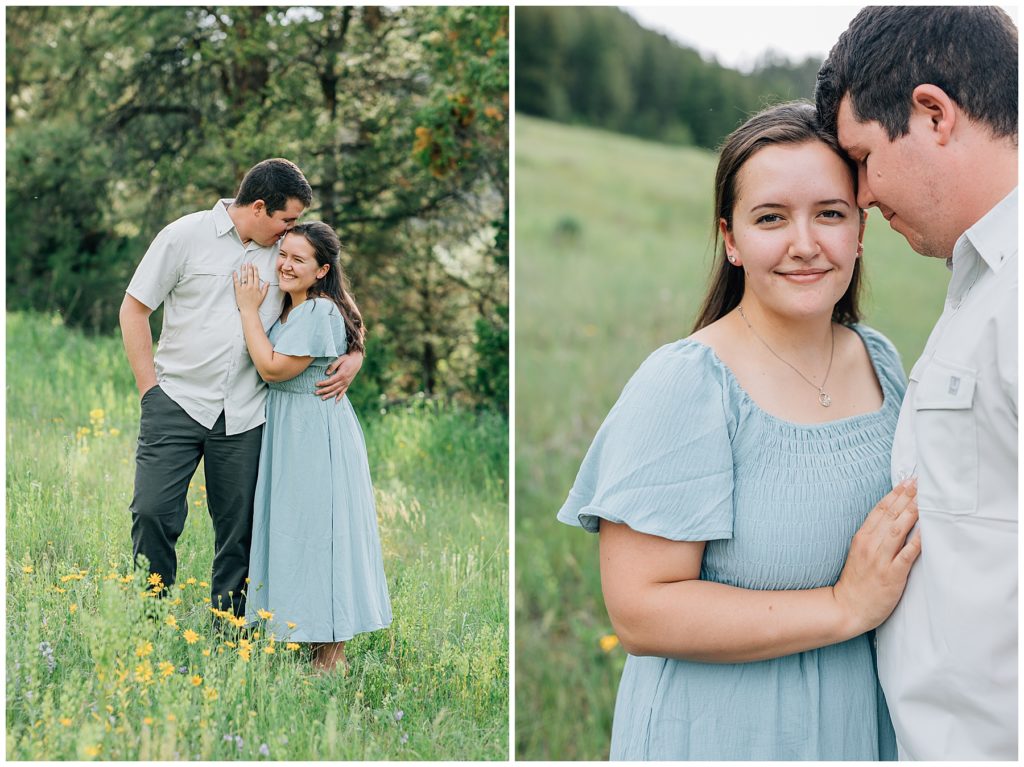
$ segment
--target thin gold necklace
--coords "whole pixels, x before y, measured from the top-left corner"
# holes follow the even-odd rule
[[[739,313],[749,329],[762,344],[778,359],[794,371],[806,382],[818,391],[818,402],[823,407],[829,407],[832,401],[830,395],[825,392],[824,388],[828,380],[834,356],[834,343],[835,339],[834,326],[830,322],[831,336],[831,349],[829,362],[821,387],[809,379],[794,366],[779,355],[754,329],[743,311],[742,306],[738,306]]]

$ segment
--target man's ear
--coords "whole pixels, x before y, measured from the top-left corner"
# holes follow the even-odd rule
[[[950,142],[958,115],[958,111],[955,103],[943,89],[935,85],[926,83],[918,85],[912,92],[911,120],[925,123],[941,146]]]
[[[252,203],[252,208],[254,215],[260,215],[265,213],[266,209],[266,204],[262,199],[258,199]]]

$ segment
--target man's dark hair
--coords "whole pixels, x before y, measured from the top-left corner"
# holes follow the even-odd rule
[[[312,201],[312,190],[301,171],[294,163],[282,158],[274,158],[265,160],[252,167],[243,178],[235,198],[235,204],[241,206],[250,205],[258,200],[263,200],[268,214],[285,209],[289,199],[298,199],[307,209]]]
[[[922,83],[938,86],[973,120],[987,124],[995,137],[1012,136],[1016,142],[1018,119],[1018,31],[1009,16],[1000,8],[976,6],[871,6],[860,11],[840,37],[818,72],[815,97],[820,123],[829,132],[836,134],[838,109],[845,94],[850,94],[854,117],[860,122],[877,121],[884,127],[891,141],[908,132],[913,89]]]

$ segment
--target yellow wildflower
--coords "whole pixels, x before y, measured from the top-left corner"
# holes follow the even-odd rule
[[[225,641],[225,645],[230,646],[228,647],[235,648],[236,646],[237,645],[233,642],[229,641]]]
[[[208,583],[204,581],[200,581],[198,585],[204,588],[208,588],[209,584]]]
[[[263,650],[265,654],[274,654],[275,652],[275,647],[272,645],[266,646]]]
[[[172,628],[176,630],[179,628],[176,617],[172,614],[168,614],[165,620],[165,623]]]
[[[66,593],[66,590],[60,586],[54,585],[53,588],[57,593],[62,593],[60,594]]]
[[[69,610],[72,614],[76,612],[78,608],[78,603],[74,603],[70,605]]]
[[[152,586],[160,586],[163,584],[162,577],[159,573],[152,573],[147,577],[147,582]]]
[[[216,689],[207,687],[203,693],[207,700],[211,701],[215,701],[220,697]]]
[[[60,724],[65,727],[69,727],[72,723],[72,719],[67,717],[63,717],[59,719]]]
[[[192,685],[197,687],[201,685],[203,681],[201,675],[195,675],[191,677],[190,681]]]
[[[135,651],[136,656],[141,658],[147,656],[153,652],[153,646],[152,642],[144,641],[138,645]]]
[[[238,654],[243,660],[249,662],[251,655],[251,647],[240,647],[238,650]]]
[[[89,746],[84,749],[85,754],[90,757],[96,757],[100,754],[102,746],[98,745]]]
[[[296,651],[300,649],[300,645],[298,643],[290,642],[286,644],[286,650],[292,651]]]
[[[131,583],[133,579],[133,577],[131,574],[127,574],[119,579],[121,583]]]
[[[149,661],[145,660],[135,668],[135,676],[137,681],[146,682],[151,681],[153,674],[153,670]]]
[[[209,604],[211,602],[211,598],[209,597],[203,597],[202,601],[205,603]]]
[[[112,436],[116,437],[120,434],[120,430],[116,428],[111,428],[109,431],[109,435]]]
[[[619,639],[614,633],[600,637],[599,644],[602,650],[606,653],[610,652],[619,645]]]
[[[297,625],[296,623],[292,622],[287,622],[286,624],[289,629],[295,629]]]
[[[203,650],[202,651],[202,655],[205,657],[209,657],[211,653],[210,649],[205,649]]]
[[[24,565],[22,568],[22,572],[26,574],[31,574],[35,571],[34,570],[33,566],[29,564],[30,565]]]
[[[161,661],[158,665],[160,672],[161,677],[166,677],[170,676],[174,674],[175,670],[174,664],[168,661]]]
[[[148,726],[150,726],[154,723],[152,717],[148,717],[148,716],[143,719],[143,723]]]
[[[194,585],[197,583],[197,579],[195,577],[191,577],[186,580],[186,584],[190,585]]]
[[[258,609],[257,614],[261,619],[266,620],[271,620],[273,617],[273,613],[263,609]]]
[[[169,713],[166,717],[167,721],[172,721],[170,722],[176,721],[176,717],[173,713]]]
[[[196,632],[191,629],[187,629],[183,632],[182,636],[188,644],[192,644],[200,640],[201,638]]]
[[[89,414],[90,420],[99,421],[104,419],[105,415],[105,411],[99,407],[95,409],[91,410]]]

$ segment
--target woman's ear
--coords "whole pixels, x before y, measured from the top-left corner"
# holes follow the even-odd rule
[[[330,269],[330,264],[326,264],[321,267],[321,269],[317,272],[316,276],[318,280],[326,276]]]
[[[730,264],[737,266],[742,266],[742,259],[736,247],[734,238],[727,222],[723,217],[719,221],[719,231],[725,246],[726,257]]]

